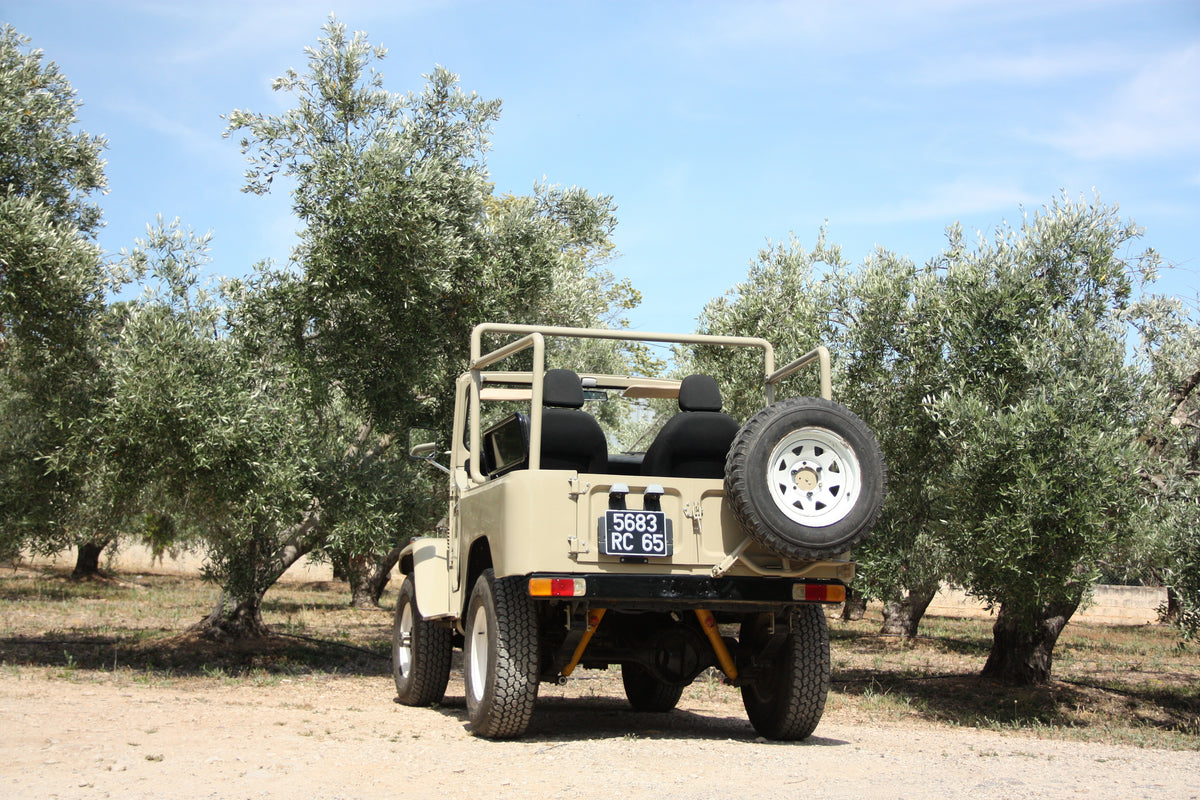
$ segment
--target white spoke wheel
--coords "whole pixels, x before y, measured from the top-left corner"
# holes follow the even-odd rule
[[[726,462],[725,488],[732,510],[749,535],[767,549],[791,559],[826,558],[846,551],[867,536],[880,515],[886,491],[886,468],[880,448],[866,424],[844,406],[818,398],[796,398],[769,405],[745,423],[736,435]]]
[[[775,504],[785,515],[800,524],[816,527],[831,525],[845,518],[853,509],[858,499],[862,484],[861,467],[849,443],[833,431],[823,428],[807,427],[789,433],[773,449],[768,460],[768,485]]]
[[[407,576],[404,581],[397,598],[392,643],[393,674],[400,703],[411,706],[428,706],[442,701],[449,679],[453,644],[453,631],[449,628],[421,618],[417,604],[415,586],[412,576]]]
[[[512,578],[496,579],[492,570],[486,570],[475,583],[468,606],[464,647],[464,677],[468,716],[473,733],[481,737],[494,739],[518,737],[524,733],[530,721],[538,689],[539,648],[536,609],[521,580]]]

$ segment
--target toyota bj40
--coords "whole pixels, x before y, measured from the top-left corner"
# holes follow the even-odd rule
[[[515,738],[527,730],[541,681],[564,682],[578,669],[619,668],[626,697],[634,710],[665,713],[677,705],[684,687],[713,666],[739,689],[752,727],[769,740],[798,740],[811,735],[823,712],[830,679],[829,641],[823,605],[840,603],[856,570],[849,549],[866,536],[882,510],[887,471],[875,438],[859,417],[830,399],[829,356],[823,347],[777,369],[771,343],[755,338],[496,324],[483,324],[472,332],[469,369],[458,378],[447,465],[440,464],[435,442],[419,442],[410,451],[448,472],[448,512],[436,536],[414,539],[402,552],[393,638],[393,672],[400,702],[417,707],[439,703],[447,689],[453,649],[461,647],[467,710],[472,732],[486,738]],[[763,408],[741,424],[724,413],[718,383],[710,376],[691,375],[680,380],[546,368],[547,339],[571,337],[759,350]],[[612,438],[585,408],[590,398],[614,394],[628,399],[670,398],[679,405],[643,453],[612,452]],[[820,396],[774,401],[778,383],[811,364],[820,370]],[[484,336],[504,344],[484,353]]]

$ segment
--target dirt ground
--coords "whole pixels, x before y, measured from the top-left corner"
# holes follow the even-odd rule
[[[606,798],[670,800],[677,798],[951,798],[1200,797],[1200,754],[1050,740],[941,726],[878,724],[830,709],[812,739],[796,744],[771,744],[754,736],[735,690],[711,683],[689,686],[678,709],[666,716],[628,712],[618,681],[606,673],[587,673],[564,687],[544,686],[528,736],[513,743],[474,739],[466,728],[462,683],[456,671],[443,707],[417,710],[395,704],[391,680],[382,676],[274,678],[263,682],[195,680],[141,682],[107,673],[82,671],[65,679],[42,668],[7,667],[0,672],[0,798],[392,798],[467,797]]]

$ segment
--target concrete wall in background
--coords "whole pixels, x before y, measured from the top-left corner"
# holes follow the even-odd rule
[[[1167,590],[1163,588],[1153,588],[1132,586],[1096,585],[1089,604],[1077,612],[1072,618],[1073,622],[1114,625],[1138,625],[1153,624],[1159,621],[1158,608],[1167,604]],[[927,614],[955,617],[986,618],[994,616],[994,612],[989,613],[983,604],[956,588],[944,586],[927,609]]]
[[[197,552],[180,552],[155,558],[145,546],[130,544],[122,546],[114,552],[105,551],[101,556],[101,568],[121,573],[148,573],[198,575],[205,559]],[[332,581],[332,567],[327,563],[311,563],[307,557],[290,567],[281,580],[304,582]],[[75,566],[76,553],[74,549],[57,554],[51,558],[38,557],[28,560],[33,564],[54,566],[71,570]]]

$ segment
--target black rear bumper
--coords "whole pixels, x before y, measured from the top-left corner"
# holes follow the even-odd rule
[[[536,599],[585,600],[592,606],[615,609],[663,611],[700,607],[715,611],[747,611],[784,608],[804,603],[836,603],[842,601],[824,599],[823,587],[845,588],[841,581],[766,577],[726,576],[716,578],[704,576],[535,573],[529,578],[567,579],[582,580],[586,588],[584,593],[566,597]]]

